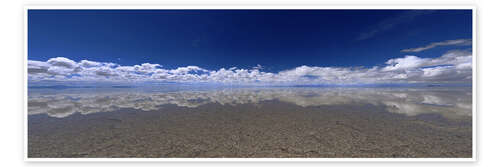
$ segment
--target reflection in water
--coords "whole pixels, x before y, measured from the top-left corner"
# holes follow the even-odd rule
[[[112,89],[30,89],[28,99],[28,157],[212,157],[373,157],[472,157],[472,94],[470,88],[339,88],[282,88],[220,88],[179,90],[124,88]]]
[[[371,88],[238,88],[236,89],[221,89],[197,91],[156,92],[152,91],[101,91],[61,92],[54,94],[46,94],[38,92],[30,92],[28,103],[28,115],[41,114],[46,114],[52,117],[64,118],[75,113],[86,114],[115,111],[120,109],[129,108],[146,111],[160,110],[163,105],[173,104],[181,107],[196,108],[211,103],[215,103],[223,105],[254,104],[271,100],[276,100],[293,104],[303,107],[318,106],[353,105],[371,105],[383,107],[390,112],[414,116],[426,113],[437,113],[449,118],[472,115],[472,93],[470,88],[437,88],[393,89]]]

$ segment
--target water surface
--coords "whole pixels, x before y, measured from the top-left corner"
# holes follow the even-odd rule
[[[29,89],[28,102],[28,157],[35,157],[472,157],[472,92],[470,87],[447,88],[443,87],[427,88],[297,88],[290,87],[270,88],[148,88],[117,87],[107,88]]]

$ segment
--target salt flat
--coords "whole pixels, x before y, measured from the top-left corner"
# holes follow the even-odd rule
[[[447,88],[443,87],[431,88],[305,88],[286,87],[272,88],[237,88],[153,89],[127,88],[91,89],[69,89],[59,90],[31,89],[28,98],[28,157],[472,157],[472,91],[470,87]]]

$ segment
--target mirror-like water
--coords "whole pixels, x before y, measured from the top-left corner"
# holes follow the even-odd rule
[[[95,89],[30,89],[28,99],[28,157],[472,157],[472,88],[286,88],[282,88],[226,88],[185,90],[125,88]]]

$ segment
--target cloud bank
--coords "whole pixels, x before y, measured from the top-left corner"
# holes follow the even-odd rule
[[[316,84],[370,84],[393,83],[472,83],[472,54],[468,51],[454,50],[448,52],[437,58],[423,58],[411,55],[387,60],[383,66],[363,67],[330,67],[300,66],[295,68],[274,73],[262,71],[261,65],[251,69],[231,68],[222,68],[218,70],[209,70],[196,66],[181,67],[174,69],[165,69],[159,64],[144,63],[139,65],[125,66],[108,62],[98,62],[87,60],[83,60],[79,62],[63,57],[52,58],[46,61],[28,60],[28,78],[29,82],[50,81],[77,81],[130,83],[155,82],[200,83],[248,85],[293,85]]]

